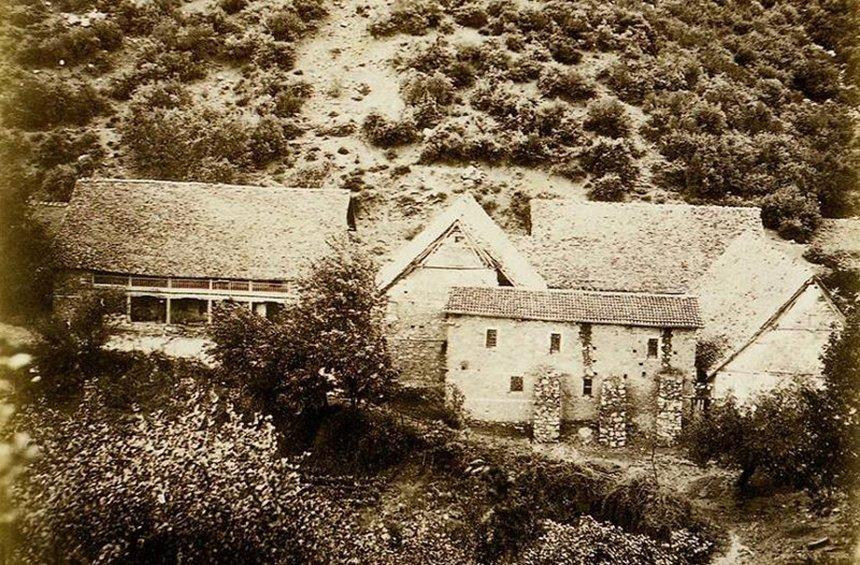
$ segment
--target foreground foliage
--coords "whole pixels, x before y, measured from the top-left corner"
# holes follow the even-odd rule
[[[366,402],[378,402],[388,392],[395,375],[388,352],[383,325],[385,299],[378,291],[375,281],[376,267],[365,255],[336,245],[326,257],[308,266],[307,275],[298,282],[296,300],[271,321],[238,306],[228,304],[216,313],[210,332],[214,345],[210,352],[222,367],[225,378],[238,388],[248,390],[269,413],[315,416],[328,406],[330,397],[344,399],[353,406]]]
[[[701,463],[714,459],[739,469],[738,486],[746,490],[754,473],[760,471],[777,484],[785,484],[825,496],[832,488],[853,488],[860,460],[860,337],[860,325],[856,311],[850,316],[842,333],[833,335],[823,355],[825,380],[822,387],[800,383],[758,395],[752,405],[741,405],[733,397],[717,404],[703,417],[693,422],[686,432],[685,441],[690,457]]]

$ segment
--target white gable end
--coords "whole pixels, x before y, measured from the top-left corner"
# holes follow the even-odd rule
[[[819,381],[822,369],[820,355],[832,332],[841,329],[844,320],[822,288],[815,281],[810,281],[799,292],[749,343],[714,373],[714,397],[724,397],[730,392],[740,400],[748,400],[757,393],[788,383],[795,377]]]

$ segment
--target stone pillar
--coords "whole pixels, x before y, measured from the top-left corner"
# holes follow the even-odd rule
[[[562,411],[561,400],[561,380],[558,374],[550,369],[541,369],[537,375],[534,387],[533,406],[533,438],[536,443],[553,443],[559,440],[560,434]]]
[[[601,385],[598,413],[598,441],[603,445],[610,447],[624,447],[626,443],[627,419],[627,404],[626,385],[624,380],[618,377],[604,379]]]
[[[657,380],[657,410],[655,430],[656,439],[662,444],[667,445],[674,444],[682,429],[683,395],[683,375],[671,372],[658,374]]]

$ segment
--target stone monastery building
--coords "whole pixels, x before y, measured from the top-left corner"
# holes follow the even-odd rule
[[[467,411],[476,419],[529,422],[536,417],[535,388],[546,374],[556,375],[561,418],[569,420],[592,420],[599,410],[604,381],[622,382],[640,417],[652,410],[647,400],[665,381],[681,392],[659,406],[690,400],[697,375],[696,346],[715,352],[711,364],[698,367],[698,378],[709,382],[716,397],[730,392],[743,399],[795,377],[819,378],[821,347],[844,321],[809,264],[799,257],[798,246],[776,240],[763,230],[757,208],[634,203],[598,203],[551,199],[532,199],[530,235],[507,235],[471,196],[465,195],[438,211],[382,265],[376,282],[389,298],[389,342],[405,381],[422,385],[454,384],[463,394]],[[79,181],[56,234],[67,275],[56,296],[60,309],[88,289],[114,288],[125,295],[125,327],[135,335],[202,335],[215,301],[242,301],[259,314],[270,316],[291,298],[291,285],[313,259],[327,253],[329,241],[348,241],[355,226],[349,191],[335,190],[217,185],[139,180],[88,179]]]

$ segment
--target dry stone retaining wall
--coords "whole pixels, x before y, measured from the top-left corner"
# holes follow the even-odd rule
[[[533,438],[536,443],[553,443],[559,441],[562,413],[562,396],[560,376],[552,370],[547,369],[539,371],[534,385],[533,410]]]
[[[598,415],[598,441],[603,445],[610,447],[622,447],[626,445],[627,433],[627,397],[625,380],[616,377],[603,380],[601,386]]]
[[[683,396],[683,379],[681,375],[669,373],[658,376],[656,401],[657,405],[656,428],[655,433],[658,441],[666,446],[674,443],[682,430]]]

